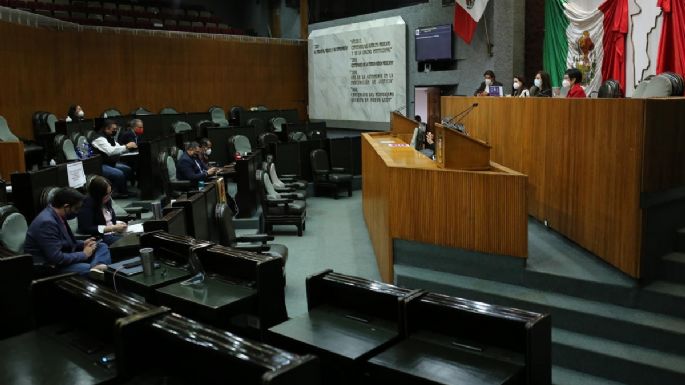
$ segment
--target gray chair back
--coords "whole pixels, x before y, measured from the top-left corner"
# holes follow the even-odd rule
[[[228,139],[233,145],[236,151],[243,155],[252,152],[251,144],[249,140],[246,136],[240,135],[235,135]]]
[[[177,181],[176,174],[176,165],[175,161],[171,156],[167,155],[166,155],[165,159],[167,171],[167,174],[170,182],[171,180],[172,182]]]
[[[182,133],[187,132],[192,130],[192,128],[190,124],[184,121],[178,121],[174,123],[173,122],[172,127],[174,132],[177,133]]]
[[[19,138],[12,133],[5,118],[1,116],[0,117],[0,141],[9,142],[19,142]]]
[[[67,161],[72,161],[80,159],[76,153],[75,148],[73,142],[69,139],[65,139],[62,144],[62,150]]]
[[[217,123],[220,127],[224,128],[229,126],[227,118],[226,120],[226,115],[224,110],[222,108],[218,107],[212,107],[209,111],[211,115],[212,122]]]
[[[28,227],[26,219],[17,209],[12,206],[4,206],[0,208],[0,244],[15,253],[19,254],[23,252],[24,244]]]
[[[171,107],[166,107],[162,109],[159,114],[161,115],[168,114],[178,114],[178,111]]]
[[[54,133],[56,129],[55,126],[57,121],[58,121],[57,117],[53,114],[48,114],[45,119],[46,124],[48,128],[51,133]]]
[[[108,109],[103,112],[103,118],[106,114],[106,117],[112,117],[121,116],[121,114],[119,110],[112,108]]]
[[[270,120],[271,126],[273,128],[273,132],[281,132],[283,131],[283,127],[287,122],[285,118],[281,117],[275,117]]]

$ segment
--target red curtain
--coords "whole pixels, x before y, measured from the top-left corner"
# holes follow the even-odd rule
[[[659,45],[657,65],[657,74],[668,71],[675,72],[685,77],[685,2],[681,0],[659,0],[657,5],[663,9],[663,21],[662,32]]]
[[[622,93],[624,95],[626,79],[626,59],[625,55],[626,45],[626,36],[629,28],[628,5],[628,0],[606,0],[600,5],[599,9],[604,15],[604,36],[603,45],[604,55],[602,69],[602,79],[605,81],[611,79],[617,80],[620,84]]]

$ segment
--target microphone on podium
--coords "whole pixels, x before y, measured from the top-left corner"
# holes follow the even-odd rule
[[[461,122],[472,110],[476,108],[479,104],[474,102],[473,104],[453,117],[443,123],[444,126],[461,132],[466,134],[466,130]]]

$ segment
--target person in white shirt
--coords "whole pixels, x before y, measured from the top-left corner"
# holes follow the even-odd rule
[[[92,146],[95,152],[101,155],[103,159],[102,171],[104,176],[111,181],[115,189],[114,198],[125,198],[133,195],[128,192],[127,186],[127,182],[132,176],[132,170],[130,166],[119,162],[119,158],[124,152],[137,149],[137,145],[134,141],[124,145],[117,144],[114,138],[117,128],[116,122],[112,120],[105,120],[99,132],[99,134],[92,142]]]

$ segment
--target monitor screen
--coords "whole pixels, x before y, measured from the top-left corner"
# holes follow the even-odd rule
[[[415,30],[415,43],[416,61],[427,61],[452,60],[452,26],[448,24],[436,26],[419,28]]]

